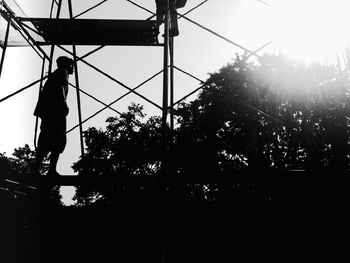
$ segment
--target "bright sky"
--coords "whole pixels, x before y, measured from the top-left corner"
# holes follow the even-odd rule
[[[329,57],[336,55],[336,50],[347,41],[344,33],[348,23],[345,11],[349,9],[345,0],[310,0],[306,1],[296,0],[273,0],[263,1],[276,7],[272,8],[256,0],[210,0],[186,16],[192,20],[236,43],[250,50],[255,50],[271,40],[275,41],[267,50],[282,50],[289,55],[306,59],[323,58],[325,54]],[[243,50],[184,19],[179,19],[180,36],[175,38],[175,65],[197,77],[204,80],[208,77],[208,73],[215,71],[232,60],[236,53],[242,54]],[[129,47],[114,46],[107,47],[85,59],[131,88],[136,86],[163,68],[163,51],[161,47]],[[32,114],[36,103],[38,92],[38,84],[18,95],[0,103],[0,118],[2,125],[0,132],[0,151],[11,155],[14,148],[28,144],[33,148],[35,118]],[[12,47],[7,49],[3,71],[0,81],[0,99],[34,81],[40,77],[41,67],[41,58],[29,47]],[[78,63],[80,88],[108,104],[125,93],[125,89],[84,64]],[[82,18],[125,19],[147,19],[151,14],[124,0],[109,0],[96,9],[85,14]],[[78,160],[80,152],[78,129],[69,133],[67,146],[59,161],[58,171],[63,174],[74,174],[70,166]],[[45,0],[36,0],[33,6],[33,1],[16,0],[28,17],[48,17],[50,9],[51,1]],[[175,70],[175,101],[199,86],[199,82]],[[162,74],[142,87],[138,91],[159,105],[162,105]],[[113,105],[116,110],[123,112],[132,101],[142,103],[148,116],[161,114],[160,110],[134,95],[130,95]],[[81,94],[83,120],[104,106]],[[71,110],[68,119],[68,128],[75,126],[78,122],[75,90],[71,88],[68,103]],[[116,114],[110,110],[105,111],[82,125],[84,130],[91,126],[104,127],[106,118]],[[73,13],[77,14],[101,1],[99,0],[73,0]],[[133,0],[138,4],[155,12],[154,0]],[[201,0],[188,0],[187,6],[177,11],[184,13],[204,1]],[[96,47],[77,47],[78,56],[86,53]],[[68,17],[67,1],[63,0],[62,17]],[[66,53],[56,49],[55,58]],[[70,76],[70,82],[75,85],[74,76]],[[72,192],[67,190],[66,195],[67,200]]]

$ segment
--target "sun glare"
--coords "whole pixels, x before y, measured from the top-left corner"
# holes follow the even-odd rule
[[[275,7],[274,23],[273,25],[274,29],[275,42],[278,49],[286,55],[307,61],[318,60],[331,60],[335,58],[336,54],[344,49],[345,45],[349,43],[349,36],[350,16],[347,14],[350,7],[350,1],[346,0],[285,0]]]

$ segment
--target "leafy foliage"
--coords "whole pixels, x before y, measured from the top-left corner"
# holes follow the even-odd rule
[[[95,128],[88,129],[84,134],[87,149],[85,157],[73,165],[73,169],[84,175],[98,175],[102,176],[111,175],[145,176],[149,175],[153,175],[159,171],[160,167],[160,156],[161,152],[160,141],[161,120],[158,116],[150,118],[144,123],[139,122],[145,117],[142,106],[136,104],[132,104],[127,112],[118,117],[111,117],[107,119],[107,126],[106,131],[98,130]],[[81,203],[89,203],[101,196],[101,191],[109,196],[118,190],[112,186],[106,189],[98,191],[93,191],[79,187],[77,191],[77,200]]]
[[[203,182],[216,182],[220,179],[236,180],[240,192],[244,195],[250,195],[247,191],[255,191],[253,186],[242,186],[242,173],[252,177],[263,176],[266,172],[284,169],[347,169],[349,164],[349,95],[349,78],[333,66],[317,63],[307,65],[299,61],[293,61],[282,56],[266,55],[254,63],[238,56],[235,60],[209,76],[204,88],[199,94],[196,100],[187,103],[183,102],[176,109],[177,127],[172,133],[168,158],[172,178],[198,182],[202,183],[186,185],[192,199],[209,200],[217,200],[222,193],[232,192],[232,185],[216,183],[212,184]],[[109,174],[134,176],[141,175],[155,175],[159,172],[162,149],[161,144],[161,121],[159,117],[152,117],[145,121],[145,116],[140,105],[131,105],[128,112],[119,117],[112,117],[107,120],[108,125],[106,131],[90,128],[85,134],[87,149],[87,157],[77,162],[73,168],[81,173],[102,175]],[[80,201],[90,195],[88,191],[83,195],[79,190],[77,196]],[[96,197],[101,192],[94,192]],[[108,199],[108,195],[101,195]]]
[[[5,155],[5,153],[0,154],[0,163],[1,161],[0,170],[0,174],[3,176],[24,176],[28,175],[33,174],[34,169],[35,157],[35,151],[31,150],[28,144],[25,144],[24,147],[20,147],[15,149],[12,155],[14,157],[9,157]]]
[[[35,151],[30,148],[28,144],[26,144],[22,147],[16,148],[13,153],[11,157],[6,156],[4,152],[0,154],[0,179],[12,179],[16,180],[21,177],[30,176],[35,175]],[[54,187],[47,192],[47,197],[51,204],[60,205],[61,203],[61,197],[58,187]],[[16,196],[16,190],[23,192],[22,187],[27,188],[21,184],[17,185],[12,184],[9,188],[11,190],[7,192],[0,193],[0,195],[8,195],[8,194]],[[48,170],[48,160],[46,157],[42,168],[44,172]],[[5,183],[1,180],[0,183],[0,187],[4,186],[5,190],[9,185],[2,185]],[[8,199],[12,200],[13,198]]]

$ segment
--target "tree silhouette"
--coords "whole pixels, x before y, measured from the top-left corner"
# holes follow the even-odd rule
[[[144,118],[143,107],[137,104],[133,104],[129,107],[129,111],[117,117],[111,117],[106,120],[108,124],[105,131],[90,128],[84,133],[85,141],[87,148],[85,157],[74,164],[73,169],[83,176],[95,175],[106,176],[110,175],[121,176],[150,176],[159,172],[161,151],[160,143],[161,137],[161,118],[157,117],[151,117],[147,121],[141,122]],[[96,196],[112,196],[117,194],[121,191],[137,191],[137,189],[132,189],[126,185],[112,185],[96,191],[82,187],[78,187],[77,196],[78,203],[88,203],[96,199]]]
[[[22,177],[26,177],[35,175],[35,151],[30,148],[28,144],[26,144],[22,147],[15,148],[11,158],[7,156],[6,157],[5,153],[0,154],[0,180],[1,178],[0,185],[4,186],[6,190],[8,187],[7,182],[2,180],[6,179],[13,180],[18,183],[12,183],[9,188],[9,192],[0,193],[2,195],[18,196],[15,191],[26,192],[27,187],[26,183],[23,184],[17,181]],[[61,196],[59,192],[59,186],[47,189],[41,185],[37,185],[38,182],[33,181],[32,184],[38,187],[37,193],[35,195],[35,191],[26,198],[25,197],[27,203],[35,202],[40,201],[37,199],[41,199],[40,203],[41,202],[45,202],[55,206],[59,205],[58,206],[62,205],[61,200]],[[44,164],[42,168],[44,172],[48,170],[48,158],[45,158]]]
[[[9,177],[13,176],[24,176],[33,175],[35,170],[34,168],[35,164],[35,151],[30,148],[28,144],[26,144],[22,147],[15,148],[11,158],[7,156],[6,157],[5,153],[0,154],[0,161],[2,165],[0,167],[0,175]],[[47,164],[48,160],[46,157],[43,167],[43,172],[47,171]]]
[[[0,153],[0,173],[2,177],[8,176],[14,173],[15,169],[14,164],[12,163],[14,163],[13,159],[10,158],[5,155],[5,153]]]
[[[347,169],[349,164],[349,148],[348,143],[349,123],[348,104],[349,94],[347,90],[349,79],[334,66],[320,63],[307,64],[278,55],[265,55],[253,63],[239,56],[218,71],[210,75],[203,89],[194,101],[181,103],[175,110],[177,122],[170,144],[169,163],[171,177],[175,180],[200,183],[185,183],[181,185],[188,190],[193,199],[201,202],[218,201],[221,195],[223,199],[232,199],[231,193],[237,198],[237,192],[246,199],[256,196],[254,184],[269,172],[287,169]],[[105,131],[91,128],[85,132],[87,156],[72,167],[83,174],[139,176],[144,175],[153,176],[159,172],[161,152],[161,123],[159,117],[152,117],[146,120],[141,106],[135,104],[129,107],[129,111],[119,117],[107,118],[108,127]],[[81,202],[89,196],[94,196],[88,191],[84,193],[78,191],[77,198]],[[101,195],[108,199],[112,191]],[[102,192],[96,191],[95,197]]]

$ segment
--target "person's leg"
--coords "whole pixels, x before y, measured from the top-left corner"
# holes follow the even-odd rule
[[[52,129],[51,128],[50,147],[51,145],[50,150],[51,152],[50,157],[50,161],[48,175],[56,175],[54,176],[60,175],[57,171],[57,165],[60,154],[64,151],[66,144],[66,117],[61,117],[63,118],[57,118],[53,120],[52,121],[51,125]]]
[[[52,151],[50,155],[50,161],[48,174],[53,175],[59,175],[57,171],[57,165],[60,153],[59,151]]]
[[[170,27],[170,36],[177,36],[179,35],[178,24],[178,15],[176,9],[172,10],[171,9],[170,18],[171,22]]]
[[[36,154],[35,167],[35,172],[36,174],[40,174],[40,170],[44,159],[47,155],[49,151],[49,123],[47,119],[42,117],[41,121],[40,132],[38,139],[37,146],[35,154]]]
[[[161,25],[163,22],[163,18],[165,14],[166,10],[165,11],[163,0],[157,0],[155,1],[156,3],[156,20],[158,25]]]
[[[40,174],[40,169],[44,159],[47,153],[40,147],[39,146],[36,150],[36,155],[34,171],[35,174]]]
[[[166,10],[164,8],[160,7],[161,8],[157,8],[156,15],[156,20],[159,27],[164,21],[164,18]]]
[[[177,36],[179,35],[178,24],[178,14],[175,5],[175,1],[173,0],[174,1],[170,1],[170,36]]]
[[[41,129],[38,140],[38,144],[35,153],[35,160],[34,173],[36,174],[40,174],[40,170],[44,159],[46,156],[48,152],[46,149],[47,149],[47,135],[45,127],[45,123],[42,122]]]

